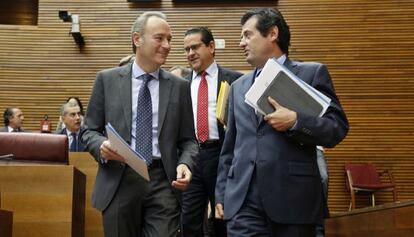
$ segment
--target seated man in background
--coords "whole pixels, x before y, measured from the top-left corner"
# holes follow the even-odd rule
[[[81,115],[80,116],[81,122],[81,126],[83,126],[84,116],[85,115],[82,102],[81,102],[80,98],[71,96],[66,99],[66,103],[68,103],[68,102],[79,106]],[[59,121],[56,127],[56,132],[58,132],[64,129],[65,127],[65,123],[64,125],[63,120],[61,116],[59,117]]]
[[[0,127],[0,132],[28,132],[28,131],[22,128],[23,123],[24,119],[24,116],[22,112],[19,108],[15,108],[11,107],[10,108],[6,108],[3,115],[5,127],[1,128]]]
[[[69,151],[74,152],[80,152],[85,151],[84,145],[80,142],[80,138],[79,136],[83,130],[83,128],[81,125],[81,111],[79,105],[71,102],[67,102],[61,106],[60,115],[65,128],[62,129],[56,132],[56,134],[63,134],[68,136],[69,142]]]

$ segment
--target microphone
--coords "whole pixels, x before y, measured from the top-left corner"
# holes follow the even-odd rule
[[[0,160],[4,160],[9,161],[13,160],[14,156],[15,158],[14,154],[6,154],[4,155],[0,155]]]

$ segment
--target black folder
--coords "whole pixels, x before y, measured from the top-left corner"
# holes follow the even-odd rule
[[[269,96],[276,100],[282,106],[294,111],[303,113],[314,116],[319,116],[323,109],[323,106],[310,95],[299,85],[295,82],[284,72],[280,71],[265,90],[257,102],[258,107],[267,114],[274,112],[275,108],[267,101]]]

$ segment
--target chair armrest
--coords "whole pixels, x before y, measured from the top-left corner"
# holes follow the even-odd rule
[[[393,175],[391,171],[387,169],[384,170],[380,172],[378,172],[379,176],[383,176],[385,174],[387,175],[389,180],[392,185],[395,185],[394,179]]]

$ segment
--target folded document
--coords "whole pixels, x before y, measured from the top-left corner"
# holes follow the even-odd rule
[[[142,156],[140,155],[130,147],[116,131],[109,122],[105,127],[108,136],[108,140],[110,141],[112,147],[116,150],[116,152],[120,155],[125,159],[125,163],[127,164],[140,175],[145,179],[148,181],[150,180],[148,172],[148,168],[146,162],[141,158]]]

